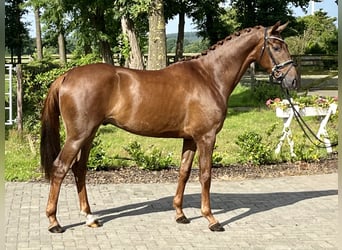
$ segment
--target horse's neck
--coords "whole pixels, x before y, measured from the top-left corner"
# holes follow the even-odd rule
[[[207,56],[203,57],[204,62],[209,69],[211,73],[214,80],[214,84],[216,84],[220,91],[223,97],[227,99],[242,77],[251,63],[257,59],[259,49],[255,47],[257,47],[261,38],[257,30],[247,33],[239,35],[241,36],[235,37],[229,41],[225,41],[224,44],[218,47],[214,50],[209,52]]]

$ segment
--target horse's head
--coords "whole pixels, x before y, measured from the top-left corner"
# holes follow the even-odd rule
[[[287,45],[283,39],[281,38],[280,34],[286,27],[288,23],[281,25],[278,21],[273,27],[265,28],[262,43],[262,47],[260,55],[257,62],[269,72],[274,79],[280,83],[284,88],[291,89],[298,87],[298,75],[293,62],[289,53]]]

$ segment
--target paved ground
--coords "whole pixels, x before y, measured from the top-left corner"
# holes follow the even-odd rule
[[[338,90],[312,90],[307,93],[310,95],[318,95],[323,96],[338,97]]]
[[[45,216],[45,209],[49,185],[42,183],[6,183],[6,236],[6,249],[176,249],[337,249],[337,174],[275,178],[227,182],[212,182],[212,205],[214,213],[227,231],[214,234],[207,229],[207,221],[200,217],[200,183],[189,183],[186,190],[185,205],[185,212],[191,220],[191,224],[183,225],[175,224],[172,206],[172,197],[175,191],[175,184],[96,185],[87,187],[92,208],[102,219],[103,227],[95,229],[85,227],[84,218],[78,213],[78,202],[74,185],[64,185],[61,190],[58,215],[61,223],[67,230],[62,234],[52,234],[47,231],[48,222]]]

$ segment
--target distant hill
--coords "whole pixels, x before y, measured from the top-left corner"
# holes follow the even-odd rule
[[[188,40],[191,43],[195,41],[201,40],[202,38],[203,37],[198,36],[197,32],[185,32],[184,35],[184,40]],[[176,41],[178,33],[169,33],[171,34],[167,34],[166,36],[168,40],[175,39]]]

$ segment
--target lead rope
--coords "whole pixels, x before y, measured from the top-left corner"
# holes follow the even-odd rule
[[[292,102],[291,97],[289,93],[288,89],[286,89],[285,94],[288,101],[294,113],[295,118],[300,127],[301,128],[305,135],[313,145],[319,148],[326,148],[325,142],[319,138],[318,138],[314,132],[308,125],[304,120],[297,109],[295,108],[293,103]],[[314,142],[306,130],[308,130],[310,133],[319,143]],[[330,147],[333,147],[338,145],[338,141],[332,143],[330,143]],[[324,146],[322,145],[320,144],[324,144]]]

